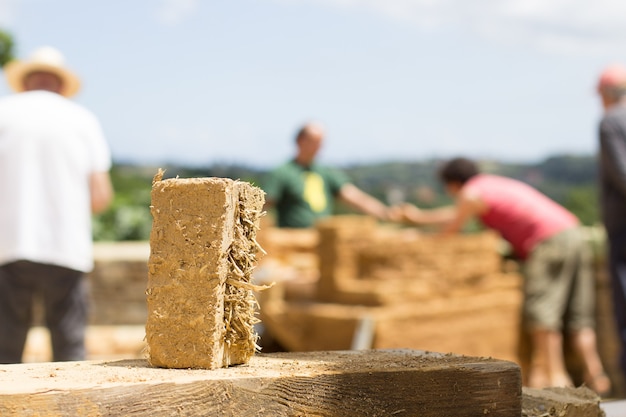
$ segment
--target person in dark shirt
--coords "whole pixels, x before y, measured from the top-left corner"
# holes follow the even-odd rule
[[[615,317],[618,329],[621,346],[621,367],[622,373],[626,378],[626,67],[615,65],[607,67],[601,74],[597,86],[598,93],[602,102],[604,113],[599,125],[599,180],[601,215],[606,230],[608,243],[608,264],[612,287]]]

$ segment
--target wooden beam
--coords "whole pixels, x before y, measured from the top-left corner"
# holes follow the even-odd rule
[[[369,350],[255,355],[247,365],[212,370],[196,369],[165,369],[152,367],[144,360],[99,361],[6,365],[0,366],[0,415],[24,416],[41,415],[70,416],[149,416],[172,415],[199,416],[318,416],[338,417],[399,416],[439,417],[444,416],[519,416],[521,412],[521,374],[517,364],[501,360],[409,350]]]

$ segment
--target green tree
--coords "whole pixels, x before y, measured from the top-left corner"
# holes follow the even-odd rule
[[[563,205],[575,214],[580,220],[582,224],[590,226],[598,224],[600,220],[597,191],[596,186],[581,186],[577,187],[571,187],[566,194]]]
[[[114,200],[109,208],[103,213],[93,218],[93,231],[94,239],[98,241],[145,240],[149,238],[152,222],[150,210],[150,197],[152,176],[155,171],[138,167],[115,164],[110,172],[115,194]]]
[[[507,163],[495,161],[481,162],[481,168],[486,172],[508,176],[527,182],[570,210],[586,225],[599,224],[599,217],[597,200],[595,160],[593,156],[565,156],[552,157],[538,163]],[[115,163],[111,172],[115,193],[115,200],[109,210],[94,218],[94,235],[97,240],[148,240],[151,226],[150,201],[151,181],[158,167]],[[391,191],[399,190],[401,198],[425,208],[442,206],[452,202],[435,176],[439,161],[430,159],[422,161],[402,162],[385,162],[344,167],[343,170],[359,188],[385,202]],[[166,178],[181,177],[223,177],[245,181],[261,186],[268,171],[244,166],[220,164],[197,167],[165,164]],[[337,213],[352,213],[352,208],[338,204]],[[468,225],[468,230],[475,230],[478,225]]]
[[[4,66],[8,62],[14,58],[14,43],[13,36],[8,32],[0,29],[0,66]]]

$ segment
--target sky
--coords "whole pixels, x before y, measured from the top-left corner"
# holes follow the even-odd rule
[[[324,124],[328,134],[319,160],[328,164],[344,165],[463,156],[533,163],[556,154],[593,154],[597,149],[596,129],[602,110],[594,86],[601,70],[611,63],[626,63],[626,2],[615,0],[288,0],[0,0],[0,27],[15,36],[17,58],[24,58],[41,45],[55,46],[65,55],[67,66],[80,75],[84,87],[75,99],[100,118],[115,161],[144,164],[179,163],[192,165],[239,164],[267,169],[293,156],[295,131],[307,120]],[[11,94],[2,77],[0,95]]]

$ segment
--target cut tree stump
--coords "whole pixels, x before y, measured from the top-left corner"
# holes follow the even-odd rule
[[[521,412],[521,376],[519,367],[510,361],[408,350],[371,350],[269,354],[255,355],[247,365],[212,370],[198,369],[167,369],[151,367],[145,360],[71,362],[7,365],[0,366],[0,415],[24,416],[43,415],[68,416],[273,416],[335,416],[339,417],[396,416],[444,417],[455,416],[519,416]]]

